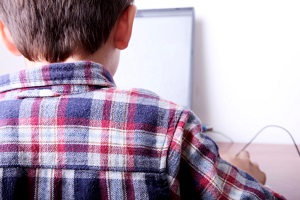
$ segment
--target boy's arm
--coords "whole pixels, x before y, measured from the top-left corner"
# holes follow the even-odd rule
[[[250,155],[249,152],[245,151],[242,151],[238,156],[234,156],[226,154],[221,155],[222,159],[226,160],[226,161],[240,169],[248,173],[261,183],[264,185],[266,182],[266,175],[265,173],[261,171],[257,163],[253,163],[250,159]]]
[[[256,199],[286,199],[275,192],[264,186],[250,175],[239,169],[223,159],[219,156],[218,148],[214,141],[204,134],[201,133],[201,125],[199,121],[191,111],[184,111],[177,125],[174,137],[172,140],[169,153],[171,160],[179,160],[180,169],[176,174],[174,173],[171,187],[175,193],[183,199]],[[240,158],[235,158],[230,162],[238,162],[235,164],[241,166],[241,163],[246,163],[244,170],[254,170],[255,174],[261,174],[262,173],[257,166],[253,165],[253,163],[246,159],[244,153],[243,153]],[[181,158],[173,158],[179,156]],[[261,182],[264,182],[263,177]]]

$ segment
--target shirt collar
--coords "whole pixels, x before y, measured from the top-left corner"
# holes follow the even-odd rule
[[[81,62],[67,63],[56,63],[34,68],[28,68],[15,73],[0,76],[0,92],[24,88],[31,89],[39,87],[65,85],[88,85],[100,87],[116,87],[113,79],[109,72],[100,64],[92,62],[86,61],[79,61]]]

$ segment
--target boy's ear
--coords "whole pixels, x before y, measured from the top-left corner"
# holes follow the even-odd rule
[[[136,11],[136,6],[132,5],[131,5],[127,7],[120,16],[116,24],[114,38],[114,43],[115,47],[121,50],[125,49],[128,45],[130,40],[133,26],[133,22],[135,17]]]
[[[0,37],[1,41],[5,47],[6,47],[8,51],[12,53],[14,55],[18,56],[22,55],[18,49],[16,47],[14,43],[10,32],[7,28],[3,23],[4,22],[0,21]]]

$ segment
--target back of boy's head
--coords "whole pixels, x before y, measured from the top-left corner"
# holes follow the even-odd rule
[[[23,56],[32,61],[37,61],[60,62],[65,60],[72,55],[76,53],[85,54],[91,54],[97,51],[107,40],[111,31],[115,24],[119,16],[125,8],[132,4],[133,0],[1,0],[0,5],[0,19],[6,26],[10,32],[16,46]]]

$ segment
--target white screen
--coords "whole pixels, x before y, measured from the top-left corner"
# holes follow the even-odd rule
[[[175,9],[165,9],[143,10],[139,10],[136,17],[131,40],[129,47],[121,53],[121,57],[119,67],[114,78],[117,86],[124,88],[131,88],[131,87],[148,89],[156,93],[162,97],[187,107],[191,106],[191,87],[192,54],[194,13],[193,8],[179,8]]]

